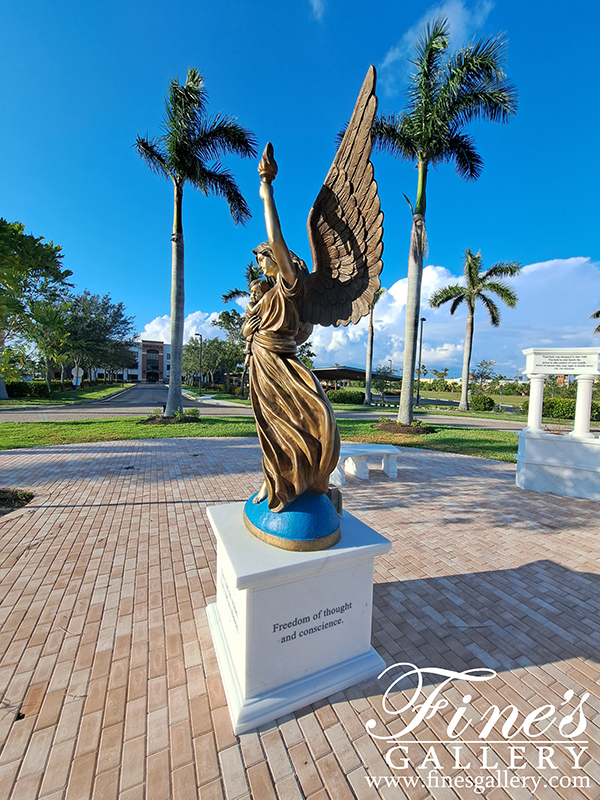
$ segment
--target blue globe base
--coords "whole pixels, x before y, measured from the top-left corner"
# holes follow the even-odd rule
[[[283,549],[298,551],[313,551],[327,549],[338,542],[341,534],[339,518],[333,504],[327,495],[304,493],[298,497],[282,511],[275,513],[270,510],[266,499],[257,504],[253,503],[254,494],[246,503],[244,509],[244,521],[249,531],[265,542]]]

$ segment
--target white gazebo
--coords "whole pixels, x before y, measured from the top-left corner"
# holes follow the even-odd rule
[[[519,487],[527,490],[600,500],[600,439],[590,431],[592,391],[594,381],[599,374],[598,366],[600,348],[531,348],[523,351],[526,358],[526,374],[530,382],[528,425],[519,435],[516,482]],[[571,432],[564,434],[551,433],[542,428],[542,411],[545,379],[552,375],[574,375],[577,382],[577,394],[574,427]]]

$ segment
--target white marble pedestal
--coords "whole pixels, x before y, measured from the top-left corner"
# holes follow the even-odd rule
[[[561,435],[552,434],[542,431],[525,429],[519,433],[519,445],[517,459],[516,485],[523,489],[572,497],[577,497],[600,501],[600,440],[596,438],[577,438],[571,434]]]
[[[245,527],[242,516],[243,502],[208,508],[208,514],[217,539],[217,601],[206,609],[235,734],[242,733],[379,673],[386,665],[370,644],[374,557],[392,549],[389,541],[346,512],[341,520],[341,540],[326,551],[299,553],[276,548],[257,539]]]

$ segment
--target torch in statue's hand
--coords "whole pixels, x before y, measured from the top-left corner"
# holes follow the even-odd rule
[[[258,171],[262,181],[271,184],[274,180],[278,172],[277,164],[274,158],[274,154],[273,145],[269,142],[266,146],[262,157],[258,167]]]

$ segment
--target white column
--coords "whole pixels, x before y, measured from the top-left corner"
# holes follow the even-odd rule
[[[592,394],[593,385],[596,375],[577,375],[577,392],[574,429],[570,435],[576,438],[580,438],[585,439],[594,438],[594,434],[590,433],[590,425]]]
[[[526,430],[529,432],[537,432],[542,430],[541,424],[544,388],[544,382],[547,376],[546,374],[527,374],[530,381],[529,410],[528,413],[528,424]]]

